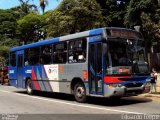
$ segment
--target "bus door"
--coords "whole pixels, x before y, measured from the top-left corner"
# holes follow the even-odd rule
[[[23,85],[22,81],[23,83],[23,62],[24,54],[23,53],[25,52],[21,51],[18,51],[17,54],[17,87],[22,87],[22,83]]]
[[[90,94],[103,94],[103,70],[102,67],[103,69],[102,65],[103,66],[102,62],[103,64],[102,53],[102,43],[98,42],[99,43],[90,43],[89,46],[89,82]]]

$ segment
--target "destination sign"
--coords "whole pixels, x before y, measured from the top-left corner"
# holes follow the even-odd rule
[[[138,39],[136,38],[142,39],[142,37],[141,33],[134,31],[122,29],[107,29],[107,36],[110,37],[116,37],[127,38],[131,38]]]

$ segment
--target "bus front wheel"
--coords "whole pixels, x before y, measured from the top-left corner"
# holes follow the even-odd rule
[[[27,87],[26,85],[27,90],[27,94],[32,95],[33,93],[33,87],[31,79],[28,79],[27,82]]]
[[[81,83],[77,83],[74,87],[74,94],[76,101],[81,103],[86,101],[87,97],[86,95],[86,91],[84,85]]]

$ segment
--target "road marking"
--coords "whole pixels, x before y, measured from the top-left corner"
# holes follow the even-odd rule
[[[55,100],[48,99],[34,96],[24,95],[24,94],[9,92],[11,91],[0,90],[0,92],[8,93],[11,94],[9,93],[15,94],[19,96],[23,96],[32,98],[41,100],[46,101],[58,103],[64,104],[68,105],[81,107],[88,108],[96,109],[101,110],[109,111],[122,113],[133,114],[143,114],[145,113],[133,112],[121,110],[109,109],[107,108],[97,107],[85,105],[80,105],[80,103],[76,104],[66,102]]]

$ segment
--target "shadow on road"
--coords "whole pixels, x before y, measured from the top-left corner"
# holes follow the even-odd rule
[[[37,96],[41,97],[50,98],[56,99],[59,100],[57,99],[62,100],[71,101],[75,101],[74,96],[72,95],[60,93],[47,92],[43,92],[35,91],[34,92],[33,96]],[[27,95],[27,92],[25,91],[15,91],[16,93],[25,94]]]
[[[135,96],[136,97],[126,97],[119,99],[115,99],[117,98],[113,99],[108,98],[96,97],[88,97],[87,102],[87,104],[97,105],[104,106],[116,107],[117,106],[123,106],[127,105],[136,104],[150,102],[152,101],[152,99],[143,97],[139,97]],[[73,95],[66,94],[60,93],[56,93],[44,92],[40,92],[36,91],[35,93],[34,91],[34,96],[44,97],[47,98],[51,98],[59,100],[64,100],[68,101],[72,102],[70,101],[75,101],[75,99]],[[16,93],[23,94],[27,94],[26,91],[15,91]]]
[[[136,104],[150,102],[152,101],[152,99],[139,97],[125,97],[120,99],[116,99],[115,97],[115,99],[109,98],[100,98],[90,97],[88,101],[89,104],[93,104],[105,106],[115,107],[119,106],[123,106],[127,105]]]

